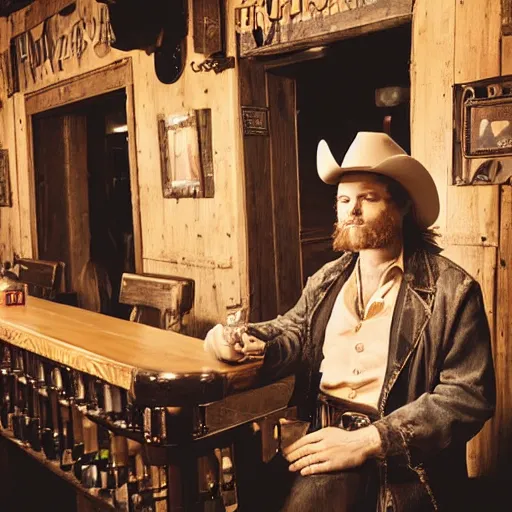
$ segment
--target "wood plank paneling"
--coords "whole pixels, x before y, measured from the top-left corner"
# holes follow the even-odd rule
[[[417,0],[414,7],[412,63],[411,70],[412,92],[412,153],[432,171],[441,197],[441,214],[438,223],[442,235],[441,244],[446,248],[444,254],[458,263],[481,283],[487,313],[492,333],[495,339],[496,291],[496,265],[499,240],[499,187],[456,187],[451,185],[453,133],[453,84],[500,75],[500,2],[488,0],[459,1],[455,0]],[[496,448],[488,425],[468,446],[468,462],[470,473],[474,476],[488,474],[496,459]]]
[[[454,77],[454,70],[455,0],[417,0],[414,6],[412,40],[411,73],[411,145],[412,155],[423,163],[433,176],[440,196],[441,212],[436,224],[442,233],[446,233],[446,218],[448,178],[451,174],[452,150],[452,88]],[[432,60],[432,55],[439,56]]]
[[[456,24],[455,39],[455,83],[461,83],[488,78],[500,74],[500,46],[501,24],[501,2],[497,0],[473,0],[469,1],[455,1]]]
[[[36,248],[37,234],[34,230],[34,219],[36,218],[35,207],[35,202],[33,192],[33,174],[27,170],[32,169],[31,128],[27,123],[27,118],[25,114],[25,103],[23,95],[19,94],[14,94],[13,99],[15,126],[15,147],[17,162],[18,186],[18,201],[19,221],[21,237],[20,244],[18,249],[21,256],[29,258],[33,257]]]
[[[506,36],[502,37],[501,44],[501,65],[502,75],[508,75],[512,74],[512,35],[510,36]]]
[[[251,320],[256,321],[274,317],[277,310],[277,298],[274,235],[271,180],[270,137],[262,135],[244,135],[243,146],[245,161],[246,208],[247,212],[249,273]],[[240,100],[242,106],[267,107],[265,72],[263,64],[246,59],[241,59],[239,65]]]
[[[57,58],[53,73],[41,73],[36,68],[35,79],[29,78],[24,91],[7,100],[0,112],[0,125],[11,116],[10,125],[5,124],[8,135],[5,143],[10,150],[11,164],[17,169],[16,200],[10,213],[0,212],[0,243],[4,243],[8,254],[13,249],[27,257],[33,256],[32,241],[36,244],[35,212],[33,196],[30,129],[25,112],[25,94],[29,95],[32,111],[38,111],[73,102],[103,91],[106,83],[111,84],[113,88],[124,87],[121,70],[112,82],[100,72],[122,59],[132,59],[134,72],[133,95],[127,89],[127,109],[135,243],[140,249],[136,271],[149,271],[153,268],[194,279],[199,286],[198,295],[206,298],[195,303],[192,331],[198,336],[204,335],[206,328],[216,322],[225,320],[226,307],[248,302],[248,286],[244,176],[241,144],[237,70],[229,69],[221,73],[194,73],[189,66],[192,61],[200,62],[205,56],[193,51],[193,18],[189,18],[189,35],[187,39],[187,60],[183,75],[175,85],[161,84],[155,76],[153,56],[140,51],[122,52],[112,49],[105,55],[95,51],[101,21],[100,10],[105,7],[94,0],[77,0],[75,12],[68,16],[57,16],[50,24],[52,42],[63,36],[70,43],[74,24],[83,22],[89,33],[83,35],[88,45],[78,59],[77,52]],[[213,165],[215,172],[215,198],[166,200],[162,196],[156,119],[159,114],[170,115],[201,108],[212,108]],[[34,11],[25,9],[15,15],[15,35],[31,27],[33,37],[41,37],[43,20],[59,10]],[[236,51],[234,12],[230,1],[226,7],[226,53],[233,56]],[[0,18],[0,44],[7,46],[11,32],[11,23]],[[94,77],[94,84],[86,89],[73,87],[71,79],[89,75]],[[35,104],[37,94],[58,83],[45,103]],[[33,4],[51,4],[56,5],[56,0]],[[188,5],[193,13],[192,0]]]
[[[297,147],[296,104],[295,79],[268,73],[267,78],[270,117],[272,182],[272,207],[274,229],[275,265],[276,273],[275,278],[277,286],[277,313],[282,314],[289,310],[297,301],[302,291],[299,197]]]
[[[511,375],[512,361],[512,317],[511,313],[512,295],[512,186],[502,186],[501,193],[500,243],[498,260],[496,336],[494,350],[494,355],[497,378],[497,408],[489,437],[490,447],[486,449],[498,459],[492,464],[491,469],[501,476],[512,478],[512,467],[510,463],[510,455],[512,451],[512,379]]]
[[[474,0],[470,2],[455,2],[456,23],[454,76],[456,84],[500,75],[500,46],[501,12],[500,2],[489,0]],[[462,234],[473,240],[474,244],[485,242],[497,243],[499,226],[499,191],[497,186],[481,187],[450,187],[448,191],[447,204],[447,231],[454,236]],[[474,275],[481,282],[487,312],[495,313],[496,265],[493,261],[493,248],[479,248],[480,255],[470,255],[474,251],[460,247],[461,255],[470,267],[464,266],[471,272],[473,264],[469,261],[479,262],[482,275]],[[484,476],[496,461],[495,441],[490,434],[488,426],[468,445],[468,463],[471,476]],[[496,336],[494,313],[489,319],[493,340]]]
[[[442,254],[459,264],[481,284],[486,312],[493,340],[495,339],[496,307],[495,292],[497,247],[469,246],[460,245],[447,248]],[[467,444],[467,454],[468,474],[473,477],[488,475],[495,461],[497,450],[495,435],[491,430],[491,426],[489,422],[480,433]]]
[[[20,241],[19,209],[18,192],[17,155],[16,155],[14,115],[13,101],[7,100],[5,76],[0,72],[0,101],[2,105],[0,109],[0,148],[8,150],[10,183],[12,202],[12,207],[0,207],[0,261],[12,261],[14,252],[19,251]]]
[[[134,97],[133,83],[126,86],[126,108],[128,131],[128,142],[130,175],[130,187],[132,206],[132,211],[134,242],[135,264],[135,271],[140,274],[143,270],[143,248],[140,205],[139,176],[139,169],[137,155],[136,123]]]
[[[65,116],[64,121],[65,180],[66,195],[63,199],[68,203],[68,222],[66,223],[69,234],[69,247],[70,259],[66,269],[70,278],[68,291],[77,291],[80,286],[80,274],[90,257],[89,197],[87,158],[87,120],[85,116]]]
[[[470,245],[498,245],[499,224],[498,220],[499,204],[499,187],[492,185],[486,186],[449,186],[447,190],[447,239]]]

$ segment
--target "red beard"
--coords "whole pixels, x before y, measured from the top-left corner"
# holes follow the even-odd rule
[[[348,219],[342,223],[336,223],[333,235],[333,249],[338,252],[357,252],[367,249],[380,249],[390,246],[400,235],[400,227],[396,219],[388,214],[383,214],[379,218],[369,222],[363,222],[360,217]]]

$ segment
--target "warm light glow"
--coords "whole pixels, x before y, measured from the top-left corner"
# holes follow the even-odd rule
[[[126,124],[125,125],[121,125],[113,128],[112,131],[114,133],[124,133],[128,131],[128,128]]]

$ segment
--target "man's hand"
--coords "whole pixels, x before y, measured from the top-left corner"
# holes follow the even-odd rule
[[[265,347],[265,343],[257,338],[250,336],[245,333],[242,336],[242,343],[234,343],[226,337],[224,326],[220,324],[216,324],[207,334],[204,341],[204,350],[214,355],[217,359],[230,362],[238,362],[249,356],[259,356],[264,354]]]
[[[381,446],[381,440],[378,430],[373,426],[368,426],[355,431],[348,431],[335,427],[328,427],[304,436],[283,451],[286,458],[291,464],[290,471],[299,471],[304,476],[313,474],[344,470],[360,466],[369,458],[380,454]]]

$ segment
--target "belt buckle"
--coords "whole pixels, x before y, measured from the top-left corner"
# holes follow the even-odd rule
[[[356,412],[347,411],[342,414],[341,419],[342,429],[349,431],[357,430],[361,428],[369,426],[371,422],[370,418],[365,414],[360,413]]]

